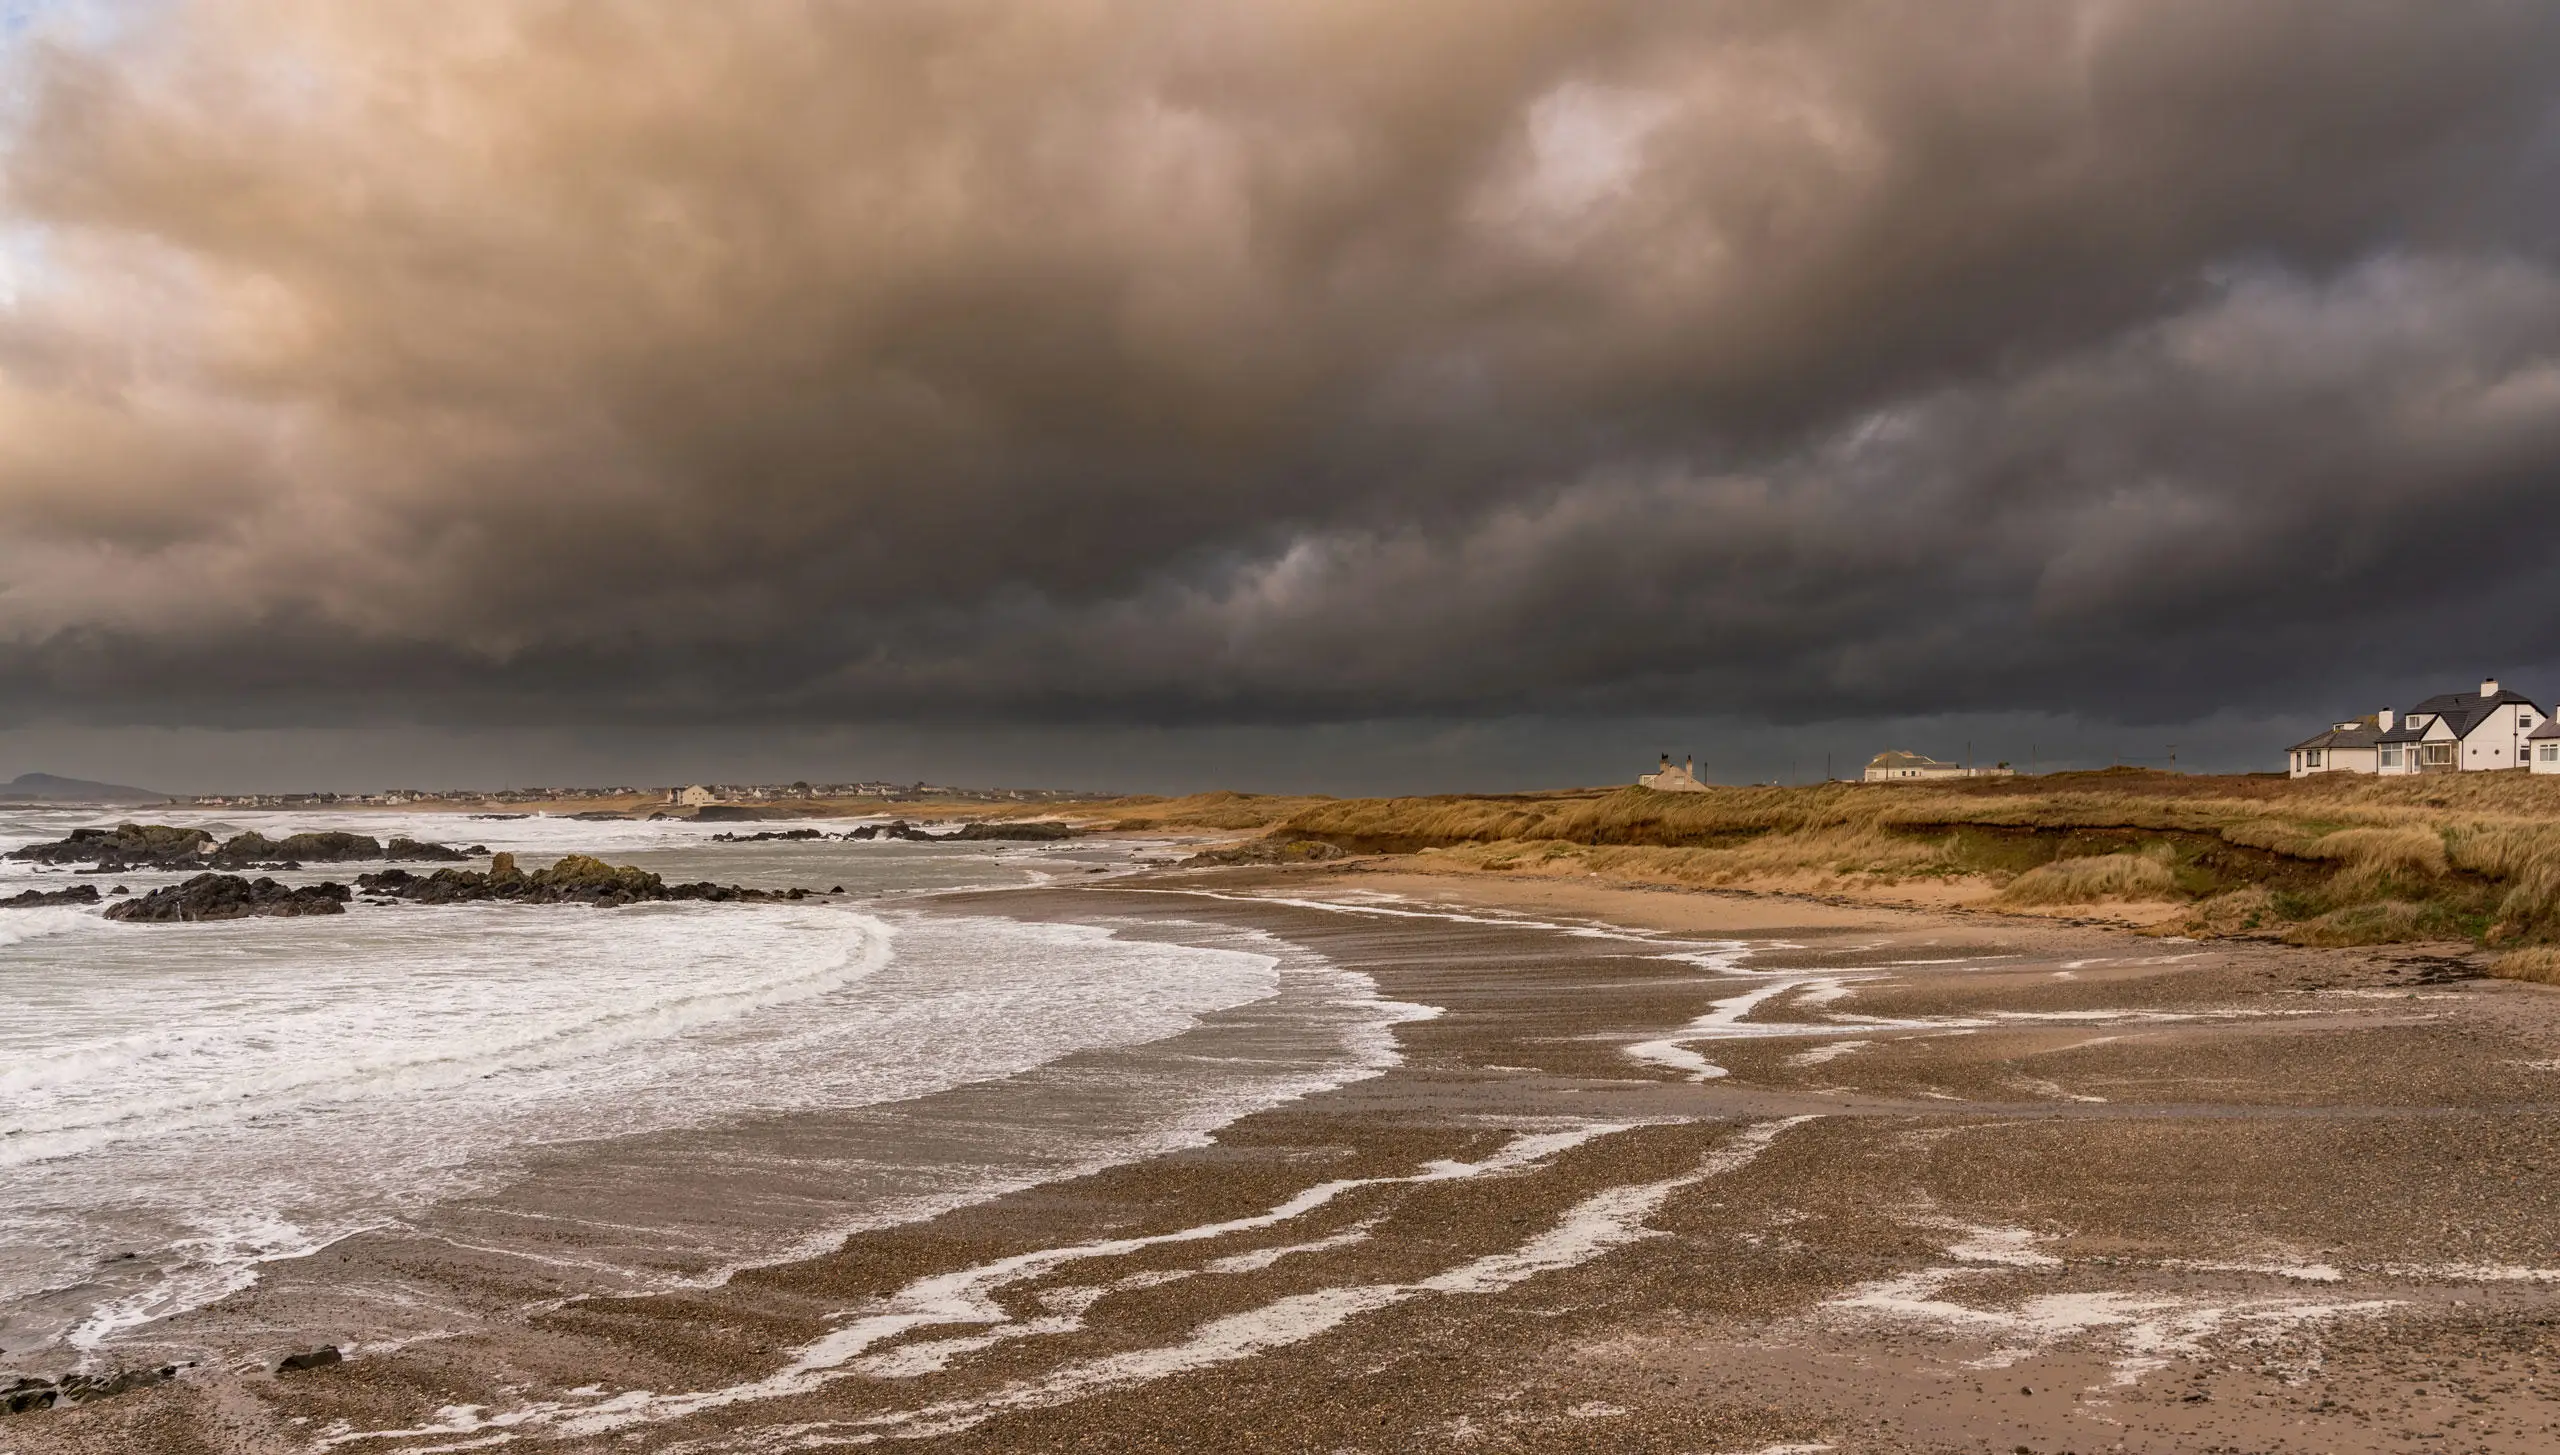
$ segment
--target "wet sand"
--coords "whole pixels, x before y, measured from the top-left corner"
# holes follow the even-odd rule
[[[1251,925],[1375,976],[1385,994],[1442,1012],[1400,1027],[1401,1067],[1231,1124],[1210,1145],[1045,1183],[687,1293],[596,1297],[574,1246],[476,1252],[451,1229],[349,1241],[199,1315],[262,1355],[106,1401],[0,1421],[0,1451],[790,1450],[873,1444],[932,1451],[1835,1451],[2552,1450],[2560,1429],[2560,991],[2471,978],[2445,955],[2171,942],[2082,925],[1937,917],[1773,899],[1328,872],[1262,871],[964,897],[970,913]],[[1057,1100],[995,1085],[760,1137],[953,1139]],[[354,1323],[416,1331],[337,1366],[275,1375],[264,1359]],[[655,1178],[681,1201],[683,1156],[659,1146]],[[1592,934],[1598,920],[1655,936]]]

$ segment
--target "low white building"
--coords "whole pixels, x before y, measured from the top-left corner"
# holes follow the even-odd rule
[[[1665,792],[1704,792],[1707,786],[1696,775],[1694,754],[1688,760],[1686,766],[1674,766],[1668,754],[1663,754],[1657,773],[1640,776],[1637,781],[1638,786]]]
[[[683,788],[675,794],[674,801],[678,806],[691,807],[701,807],[715,804],[721,801],[718,793],[707,786],[695,785]]]
[[[2378,772],[2381,736],[2391,729],[2394,715],[2388,708],[2380,713],[2342,722],[2289,748],[2289,775],[2297,778],[2325,772],[2346,772],[2372,774]]]
[[[1877,782],[2013,776],[2014,770],[2004,764],[1989,768],[1976,768],[1947,763],[1919,754],[1901,750],[1887,750],[1871,759],[1863,773],[1864,782]]]
[[[2299,778],[2332,771],[2396,776],[2528,767],[2528,742],[2552,721],[2527,695],[2503,689],[2496,678],[2488,678],[2477,693],[2439,694],[2402,713],[2389,709],[2339,724],[2288,749],[2289,776]],[[2545,771],[2560,772],[2560,754],[2556,754]]]
[[[2560,716],[2546,720],[2528,735],[2527,744],[2530,754],[2529,770],[2537,774],[2560,774]]]

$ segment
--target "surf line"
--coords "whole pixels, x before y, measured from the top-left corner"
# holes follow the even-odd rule
[[[808,1394],[847,1376],[899,1377],[908,1372],[862,1359],[869,1350],[920,1326],[974,1324],[999,1333],[960,1342],[980,1346],[999,1342],[1013,1318],[993,1297],[997,1291],[1072,1263],[1277,1226],[1363,1188],[1462,1180],[1524,1169],[1594,1140],[1645,1127],[1684,1124],[1684,1119],[1598,1123],[1519,1136],[1480,1162],[1436,1161],[1409,1175],[1331,1180],[1311,1187],[1261,1213],[1156,1235],[1104,1240],[1036,1251],[916,1280],[873,1310],[802,1348],[790,1364],[771,1376],[717,1389],[669,1394],[634,1390],[590,1404],[547,1400],[493,1413],[480,1406],[447,1406],[433,1424],[388,1430],[336,1430],[321,1437],[317,1446],[493,1434],[490,1445],[539,1430],[566,1436],[591,1436],[747,1403]],[[1076,1362],[1044,1377],[1005,1386],[987,1395],[853,1420],[792,1427],[799,1444],[858,1443],[950,1433],[1011,1410],[1059,1405],[1104,1389],[1163,1378],[1311,1339],[1356,1316],[1428,1294],[1481,1294],[1501,1291],[1544,1273],[1568,1269],[1655,1233],[1644,1221],[1677,1191],[1749,1164],[1784,1132],[1816,1117],[1804,1115],[1747,1126],[1720,1144],[1692,1170],[1661,1181],[1606,1189],[1565,1211],[1555,1226],[1508,1251],[1479,1258],[1418,1282],[1356,1286],[1290,1297],[1203,1325],[1179,1344]],[[1194,1272],[1247,1271],[1259,1260],[1224,1259]],[[928,1356],[911,1373],[929,1373],[940,1364]],[[1314,1251],[1312,1243],[1270,1253]],[[1067,1331],[1043,1326],[1024,1334]]]
[[[1486,1255],[1417,1282],[1360,1285],[1291,1296],[1205,1324],[1180,1343],[1078,1361],[1041,1378],[1019,1381],[988,1394],[850,1421],[801,1425],[790,1431],[802,1446],[873,1443],[883,1438],[924,1438],[962,1432],[1003,1413],[1062,1405],[1092,1394],[1214,1367],[1315,1338],[1357,1317],[1428,1295],[1497,1294],[1543,1274],[1574,1268],[1625,1245],[1660,1234],[1644,1224],[1674,1193],[1750,1164],[1788,1129],[1817,1118],[1803,1115],[1751,1126],[1728,1139],[1689,1172],[1651,1183],[1611,1187],[1567,1209],[1555,1226],[1507,1252]]]
[[[1697,1044],[1739,1040],[1865,1038],[1888,1032],[1953,1035],[2036,1024],[2133,1025],[2227,1019],[2222,1013],[2102,1009],[2079,1011],[1996,1011],[1974,1016],[1883,1017],[1824,1010],[1821,1019],[1786,1021],[1749,1019],[1766,1004],[1794,993],[1797,1008],[1827,1006],[1847,997],[1859,985],[1889,978],[1896,967],[1921,964],[1969,964],[2012,956],[1982,956],[1940,961],[1897,961],[1834,971],[1754,971],[1740,966],[1742,941],[1730,947],[1660,956],[1696,964],[1716,975],[1751,980],[1750,989],[1711,1002],[1709,1011],[1666,1035],[1627,1045],[1623,1053],[1634,1060],[1680,1073],[1693,1083],[1723,1078],[1729,1071],[1693,1048]]]

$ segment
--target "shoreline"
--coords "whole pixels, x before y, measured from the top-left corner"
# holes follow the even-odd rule
[[[2560,1077],[2508,1064],[2560,1060],[2560,1009],[2528,987],[2442,980],[2440,960],[2223,942],[2185,946],[2077,924],[1945,917],[1775,899],[1377,872],[1215,871],[947,897],[952,913],[1224,922],[1282,936],[1445,1014],[1400,1028],[1403,1065],[1230,1123],[1211,1144],[1022,1189],[682,1295],[582,1298],[490,1329],[285,1376],[227,1371],[0,1426],[15,1451],[306,1448],[308,1432],[460,1425],[437,1408],[484,1405],[473,1428],[332,1445],[363,1452],[505,1436],[560,1448],[751,1448],[782,1425],[948,1448],[1756,1449],[1789,1441],[1871,1450],[1931,1449],[1998,1424],[2041,1450],[2145,1431],[2163,1449],[2219,1429],[2293,1449],[2255,1405],[2300,1386],[2229,1370],[2228,1338],[2270,1329],[2366,1373],[2371,1329],[2416,1321],[2453,1364],[2488,1371],[2496,1338],[2553,1326],[2545,1282],[2479,1270],[2560,1268],[2537,1217],[2560,1169]],[[856,1312],[973,1265],[1139,1236],[1172,1241],[1069,1258],[939,1325],[899,1331],[798,1388],[716,1401],[697,1397],[771,1382]],[[2510,1185],[2456,1208],[2456,1248],[2425,1189],[2483,1135],[2512,1152]],[[2008,1397],[1941,1353],[2000,1331],[2029,1347],[1998,1378],[2056,1395]],[[1842,1372],[1880,1369],[1929,1409],[1878,1425]],[[1626,1053],[1705,1025],[1689,1048],[1724,1074],[1698,1081]],[[2251,1389],[2193,1404],[2151,1398],[2194,1363]],[[569,1392],[592,1386],[661,1401],[608,1431]],[[1265,1228],[1171,1236],[1260,1215],[1345,1178],[1360,1184]],[[1671,936],[1755,942],[1701,964]],[[2116,1385],[2136,1333],[2166,1362]],[[2312,1417],[2330,1448],[2355,1449],[2356,1419]],[[2313,1151],[2362,1146],[2354,1187]],[[2101,1191],[2130,1176],[2154,1205],[2148,1216]],[[1203,1363],[1202,1331],[1222,1330],[1246,1351]],[[1273,902],[1300,899],[1403,895],[1329,910]],[[1436,1157],[1466,1167],[1512,1163],[1416,1183]],[[2334,1209],[2297,1207],[2300,1179],[2328,1190]],[[1845,1011],[1873,1024],[1788,1033]],[[2029,1305],[2077,1315],[2037,1327]],[[308,1270],[348,1287],[362,1271]],[[2401,1379],[2398,1410],[2426,1403]]]

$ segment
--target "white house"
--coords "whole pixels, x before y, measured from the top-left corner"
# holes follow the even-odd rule
[[[2527,767],[2528,740],[2551,720],[2526,695],[2502,689],[2496,678],[2484,679],[2479,692],[2440,694],[2400,714],[2388,709],[2364,718],[2341,723],[2288,749],[2290,776],[2298,778],[2325,772],[2358,772],[2390,776]],[[2560,772],[2560,753],[2555,755],[2547,771]]]
[[[2014,771],[2004,764],[1993,768],[1974,768],[1943,762],[1909,751],[1889,750],[1872,758],[1863,773],[1863,781],[1872,782],[2013,776]]]
[[[2528,735],[2527,745],[2531,754],[2530,771],[2539,774],[2560,774],[2560,716],[2545,721]]]
[[[703,807],[720,802],[720,797],[713,789],[699,784],[681,789],[675,796],[675,801],[679,806],[692,807]]]
[[[2376,714],[2334,724],[2331,728],[2297,744],[2289,750],[2290,775],[2297,778],[2328,772],[2377,773],[2380,759],[2380,742],[2385,733],[2393,730],[2395,714],[2388,708]]]
[[[1666,792],[1694,792],[1705,791],[1707,786],[1696,777],[1694,754],[1689,759],[1686,767],[1674,766],[1668,754],[1663,754],[1657,773],[1639,776],[1638,786]]]

